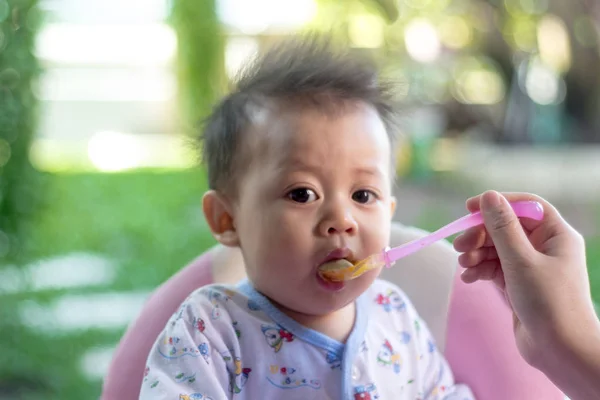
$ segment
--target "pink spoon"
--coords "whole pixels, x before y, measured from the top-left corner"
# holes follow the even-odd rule
[[[380,253],[375,254],[368,257],[351,266],[344,268],[330,269],[319,271],[320,275],[324,278],[333,281],[341,281],[354,279],[370,270],[384,266],[389,268],[398,260],[422,249],[437,241],[475,226],[483,224],[483,218],[480,212],[476,212],[465,216],[449,224],[426,236],[394,248],[386,248]],[[510,203],[514,211],[517,216],[537,220],[542,220],[544,213],[542,205],[538,202],[532,201],[519,201]]]

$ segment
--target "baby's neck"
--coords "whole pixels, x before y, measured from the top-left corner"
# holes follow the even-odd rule
[[[340,342],[345,343],[349,336],[354,326],[356,315],[356,309],[355,300],[349,304],[329,314],[317,316],[300,313],[286,308],[278,304],[275,305],[284,313],[299,323],[308,328],[312,329]]]

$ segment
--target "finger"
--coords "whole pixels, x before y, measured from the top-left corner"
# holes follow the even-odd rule
[[[453,244],[455,250],[461,252],[466,252],[483,246],[485,239],[485,229],[482,225],[469,229],[455,238]]]
[[[470,283],[474,282],[478,280],[491,280],[495,278],[497,274],[500,269],[500,265],[498,261],[487,261],[474,268],[469,268],[464,270],[461,275],[461,279],[466,283]]]
[[[540,252],[547,255],[554,256],[571,257],[574,255],[583,255],[585,258],[585,242],[580,234],[571,227],[558,224],[557,225],[546,227],[534,231],[530,237],[532,242],[535,243],[535,248]]]
[[[469,268],[478,266],[481,263],[485,261],[498,260],[498,255],[494,247],[482,247],[466,253],[460,255],[458,259],[459,264],[464,268]]]
[[[504,290],[506,285],[503,272],[502,272],[499,261],[487,261],[475,268],[466,269],[461,275],[461,280],[466,283],[472,283],[480,280],[487,281],[492,281],[499,289]]]
[[[506,198],[494,191],[490,191],[485,193],[481,196],[480,203],[485,226],[488,233],[492,239],[495,247],[500,258],[504,260],[521,259],[530,258],[535,251],[528,238],[519,220],[512,209]]]
[[[466,252],[482,247],[488,247],[493,246],[493,242],[487,233],[484,226],[480,225],[469,229],[464,232],[456,237],[453,242],[454,247],[456,251],[462,252]]]
[[[501,192],[502,195],[510,201],[540,201],[542,204],[543,199],[533,194],[524,192]],[[468,210],[472,212],[480,211],[480,202],[481,198],[485,192],[467,199],[466,204]]]
[[[544,221],[535,220],[524,217],[520,217],[519,220],[524,229],[530,231],[538,227]],[[480,204],[476,203],[476,199],[481,203],[482,194],[471,199],[467,200],[467,209],[472,213],[480,211]],[[537,196],[532,195],[528,194],[523,194],[517,193],[513,199],[506,199],[510,202],[521,201],[537,201]]]
[[[466,269],[468,270],[464,270],[461,274],[460,277],[463,282],[468,284],[476,282],[479,278],[478,277],[478,273],[476,269]]]
[[[521,192],[502,192],[501,195],[510,202],[519,201],[536,201],[543,205],[544,213],[544,217],[542,221],[539,221],[526,218],[520,218],[520,220],[525,229],[532,231],[542,224],[546,224],[553,225],[563,223],[563,218],[555,207],[543,198],[534,194]],[[480,201],[483,194],[481,194],[470,198],[466,201],[466,205],[469,212],[475,212],[480,211]]]

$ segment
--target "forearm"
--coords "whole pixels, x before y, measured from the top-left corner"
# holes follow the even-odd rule
[[[555,345],[548,346],[545,350],[547,357],[540,363],[539,368],[572,400],[594,400],[600,398],[600,323],[596,318],[588,324],[583,324],[572,328],[578,330],[577,334],[555,339]]]

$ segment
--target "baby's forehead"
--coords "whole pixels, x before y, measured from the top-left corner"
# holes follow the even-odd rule
[[[289,100],[272,104],[253,110],[251,117],[250,131],[248,136],[262,141],[266,144],[273,142],[278,142],[282,139],[291,140],[316,130],[326,133],[328,128],[332,127],[343,128],[339,120],[345,120],[363,124],[365,130],[379,130],[389,143],[390,137],[385,123],[375,108],[369,104],[359,101],[349,100],[332,101],[327,103],[313,103],[301,102],[295,103]],[[346,126],[351,130],[354,126]]]
[[[320,109],[303,107],[264,110],[256,114],[252,128],[247,136],[248,140],[242,151],[248,151],[246,155],[252,158],[254,162],[276,164],[289,169],[305,160],[308,164],[316,164],[347,155],[358,158],[357,163],[363,158],[385,165],[387,170],[391,156],[391,144],[385,125],[376,110],[366,105],[361,105],[327,112]]]

